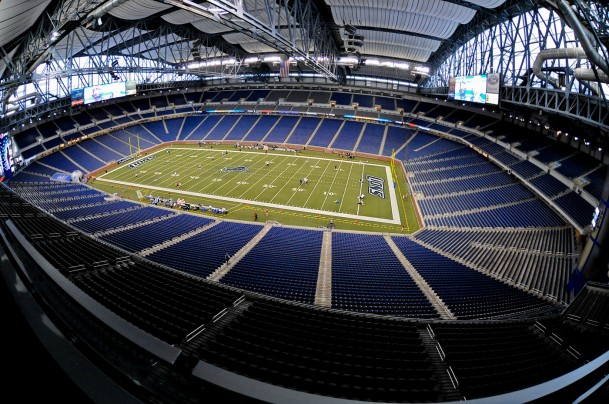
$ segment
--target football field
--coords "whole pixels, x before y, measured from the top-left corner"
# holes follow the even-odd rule
[[[227,209],[229,218],[232,212],[239,210],[259,211],[262,220],[264,212],[280,212],[297,212],[303,217],[334,219],[356,222],[363,221],[395,227],[404,227],[408,231],[412,225],[403,212],[404,202],[394,186],[390,165],[386,162],[343,157],[333,154],[279,151],[256,149],[239,149],[231,147],[206,146],[202,147],[169,147],[126,162],[97,177],[95,181],[96,185],[105,184],[140,191],[142,195],[182,198],[188,203]]]

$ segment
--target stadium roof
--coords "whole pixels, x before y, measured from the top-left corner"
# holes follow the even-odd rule
[[[113,56],[135,56],[176,67],[221,57],[260,61],[270,55],[292,56],[303,61],[298,68],[309,68],[332,77],[332,71],[326,71],[330,63],[346,58],[344,64],[350,68],[363,69],[362,73],[369,75],[414,79],[413,68],[432,68],[441,62],[454,47],[499,18],[535,7],[533,1],[493,0],[295,0],[284,3],[265,0],[124,0],[92,1],[8,0],[0,3],[0,74],[5,81],[18,76],[27,78],[40,63],[71,57],[100,55]],[[372,61],[364,66],[363,61]]]

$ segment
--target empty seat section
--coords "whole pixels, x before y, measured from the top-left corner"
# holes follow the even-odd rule
[[[115,135],[118,131],[115,131],[109,134],[96,137],[94,140],[116,153],[117,153],[123,156],[127,156],[133,152],[133,150],[129,150],[129,145],[130,144],[118,139]],[[132,148],[134,147],[138,147],[137,140],[131,144]],[[142,145],[140,143],[140,148]]]
[[[190,136],[196,128],[203,124],[203,122],[210,116],[200,115],[196,115],[194,116],[189,116],[185,117],[184,121],[180,135],[180,140],[195,140],[194,138],[190,138]]]
[[[251,102],[255,102],[261,99],[264,100],[267,96],[269,94],[270,90],[253,90],[248,96],[246,100],[247,101]]]
[[[426,220],[427,225],[431,226],[446,227],[491,227],[495,228],[500,227],[543,227],[562,226],[566,223],[549,207],[545,203],[538,199],[534,199],[509,205],[486,210],[482,210],[475,212],[445,216],[436,217]]]
[[[137,144],[138,138],[142,149],[145,149],[152,146],[160,144],[161,140],[150,132],[151,131],[144,126],[140,124],[139,125],[131,126],[123,130],[115,131],[114,130],[113,135],[119,139],[132,144]]]
[[[353,121],[345,121],[341,127],[334,141],[330,146],[334,149],[352,151],[361,133],[365,123]]]
[[[528,189],[520,183],[516,183],[507,186],[491,189],[483,189],[479,191],[465,194],[425,199],[419,200],[418,202],[425,216],[449,214],[462,211],[468,211],[511,203],[535,198],[535,195]]]
[[[564,210],[567,214],[570,217],[582,228],[584,228],[590,224],[594,215],[595,207],[589,203],[576,192],[569,192],[553,200],[554,202]]]
[[[445,359],[451,367],[458,382],[461,393],[471,399],[481,398],[526,388],[565,374],[577,367],[567,354],[558,350],[555,345],[549,344],[543,337],[536,333],[530,323],[501,323],[480,325],[479,324],[433,324],[432,328],[437,340],[445,355]]]
[[[434,108],[428,111],[425,115],[426,117],[435,118],[443,117],[444,118],[451,115],[455,110],[454,108],[446,106],[440,105],[439,105]]]
[[[602,193],[604,189],[609,183],[607,180],[608,165],[603,165],[602,167],[586,175],[586,178],[590,181],[585,185],[584,190],[588,191],[591,195],[600,200],[602,197]]]
[[[543,170],[534,164],[526,160],[521,161],[521,162],[513,164],[510,168],[514,171],[519,174],[526,179],[528,179],[539,175],[543,173]]]
[[[292,90],[285,99],[286,102],[290,102],[305,103],[309,97],[310,92],[308,91]]]
[[[251,129],[245,136],[244,141],[253,141],[258,142],[262,140],[269,132],[277,122],[280,117],[276,115],[262,115]]]
[[[290,91],[288,90],[272,90],[267,96],[265,100],[265,101],[269,102],[273,102],[278,101],[282,99],[285,100],[285,98],[289,95]]]
[[[323,233],[319,231],[274,227],[220,280],[221,283],[279,298],[313,304],[315,299]]]
[[[531,289],[535,289],[541,294],[554,297],[559,301],[567,302],[569,298],[565,283],[555,281],[559,279],[567,279],[577,263],[573,258],[574,251],[572,242],[574,235],[572,229],[568,227],[560,228],[537,228],[513,230],[509,229],[461,229],[426,229],[416,234],[415,239],[467,262],[473,266],[482,269],[507,281]],[[539,279],[535,283],[532,279]]]
[[[239,297],[236,293],[215,288],[211,285],[206,285],[194,278],[158,268],[148,263],[139,262],[124,266],[98,271],[81,271],[72,277],[72,281],[80,288],[110,310],[151,335],[170,344],[178,344],[186,339],[188,335],[213,319],[216,314],[232,304]]]
[[[343,399],[363,400],[434,402],[439,400],[440,392],[433,387],[437,381],[415,325],[407,322],[382,322],[371,319],[362,320],[341,314],[318,311],[313,315],[309,314],[305,307],[282,305],[278,302],[256,301],[210,340],[208,346],[200,351],[201,359],[228,370],[269,383],[304,392]]]
[[[396,108],[396,101],[394,98],[377,96],[375,98],[375,105],[380,105],[382,109],[382,110],[386,111],[395,112]]]
[[[507,166],[510,166],[521,161],[519,158],[512,154],[508,151],[505,150],[501,152],[494,154],[494,157],[502,163]]]
[[[96,139],[88,139],[83,141],[78,145],[84,149],[95,157],[89,156],[90,159],[97,159],[102,160],[107,163],[118,160],[126,156],[118,152],[107,147]],[[75,147],[70,147],[66,149],[66,153],[67,152]],[[131,145],[137,148],[137,142]],[[102,166],[96,164],[98,168]],[[106,134],[101,136],[107,136]]]
[[[413,113],[418,114],[416,113],[421,113],[425,114],[432,110],[438,106],[437,104],[430,103],[422,101],[419,101],[416,105],[416,106],[412,112]]]
[[[158,95],[160,96],[150,97],[149,99],[150,105],[157,108],[163,108],[168,106],[168,102],[166,96],[162,95]]]
[[[82,172],[83,168],[77,165],[69,159],[66,156],[62,151],[58,151],[51,154],[40,159],[40,162],[48,166],[55,168],[59,171],[66,172],[72,172],[78,170]]]
[[[552,304],[516,288],[508,285],[463,265],[426,248],[406,237],[392,237],[395,243],[406,258],[456,317],[461,319],[472,318],[488,318],[544,308],[552,309]]]
[[[163,220],[157,220],[142,226],[128,227],[126,229],[104,235],[100,238],[110,243],[119,246],[124,249],[131,252],[138,252],[163,243],[178,237],[184,236],[193,231],[205,227],[214,221],[212,219],[183,214],[163,216]]]
[[[217,123],[213,129],[208,132],[204,139],[207,140],[222,140],[226,135],[233,127],[237,121],[241,116],[239,115],[224,115],[221,120]]]
[[[230,96],[228,100],[231,101],[239,101],[242,99],[246,100],[249,96],[251,94],[251,90],[237,90]]]
[[[385,156],[390,156],[394,150],[397,151],[413,136],[414,132],[411,130],[406,128],[393,126],[388,126],[386,137],[382,153],[381,154]]]
[[[232,256],[238,251],[260,231],[261,226],[244,224],[232,222],[222,222],[209,229],[154,252],[147,256],[148,259],[173,268],[201,277],[205,277],[209,275],[224,263],[226,255]]]
[[[290,136],[287,141],[291,144],[306,145],[309,139],[316,129],[322,120],[321,118],[311,117],[302,117],[298,123],[294,128]]]
[[[470,165],[484,164],[488,163],[488,160],[476,153],[474,153],[469,149],[464,149],[467,153],[460,155],[461,149],[458,149],[459,153],[453,156],[446,153],[428,158],[407,161],[407,167],[410,172],[414,172],[431,171]]]
[[[374,97],[370,95],[358,94],[353,94],[352,101],[352,103],[358,103],[360,108],[361,107],[368,108],[372,108],[374,105]]]
[[[420,183],[438,181],[477,176],[488,174],[500,171],[500,169],[494,164],[486,162],[472,164],[437,170],[421,171],[415,173],[413,180],[416,183]]]
[[[294,128],[294,127],[299,121],[300,117],[290,116],[281,116],[273,128],[269,131],[267,136],[263,140],[270,143],[284,143]]]
[[[166,128],[163,121],[156,121],[152,122],[147,122],[141,125],[155,138],[156,138],[159,143],[165,142],[171,140],[171,136],[167,134]],[[132,129],[131,127],[127,129]]]
[[[24,148],[33,144],[37,144],[37,138],[42,136],[36,128],[29,128],[21,132],[14,135],[13,138],[15,142],[19,148]]]
[[[578,153],[561,161],[559,166],[555,170],[569,178],[577,178],[599,167],[602,163],[598,160],[585,153]]]
[[[56,173],[57,171],[48,167],[43,165],[36,161],[34,161],[30,163],[30,164],[23,168],[23,171],[44,175],[49,177]]]
[[[337,105],[347,106],[351,106],[352,102],[352,94],[348,93],[337,92],[333,92],[330,98],[330,101],[335,101]]]
[[[184,122],[184,118],[170,118],[163,121],[167,129],[167,133],[164,137],[158,136],[165,142],[169,142],[177,140],[180,136],[182,128]]]
[[[315,104],[328,104],[331,94],[330,92],[324,91],[311,91],[310,95],[309,93],[309,98],[312,99]]]
[[[191,140],[203,140],[208,134],[221,120],[225,116],[219,115],[207,115],[204,119],[200,117],[198,119],[202,120],[197,124],[195,120],[194,127],[190,132],[188,139]]]
[[[333,138],[343,123],[343,120],[336,119],[324,118],[318,128],[313,138],[309,141],[309,145],[313,146],[324,147],[328,147]]]
[[[235,92],[235,91],[230,90],[226,90],[224,91],[220,91],[216,93],[212,100],[212,102],[216,102],[227,101],[232,97]],[[211,95],[211,91],[210,94],[208,95]]]
[[[436,318],[438,314],[404,268],[382,236],[374,235],[343,233],[334,232],[332,236],[332,307],[345,310],[407,317]]]
[[[357,147],[357,152],[368,153],[377,155],[380,154],[380,148],[387,126],[369,123],[367,123],[364,130],[360,141]]]
[[[457,178],[457,179],[450,178],[442,180],[432,180],[429,182],[412,182],[413,189],[417,192],[421,192],[426,197],[451,194],[476,190],[482,188],[499,187],[514,182],[514,179],[501,170],[500,172],[494,172]]]
[[[176,215],[175,213],[168,210],[149,207],[145,208],[113,213],[108,215],[82,219],[84,220],[73,221],[71,224],[83,231],[90,234],[132,226],[139,226],[147,222],[158,220],[163,217]]]
[[[232,130],[227,134],[224,140],[229,140],[240,141],[243,139],[256,123],[260,116],[256,115],[242,115],[234,126]]]
[[[80,144],[74,145],[62,151],[67,157],[83,168],[86,173],[93,171],[100,168],[106,164],[106,162],[100,160],[96,157],[99,153],[95,155],[95,150],[88,152],[89,151],[84,149],[87,148],[87,142],[90,146],[95,141],[91,139],[87,139]],[[104,153],[101,157],[104,158],[108,158],[112,156],[121,156],[109,149],[105,148]],[[98,143],[97,143],[101,147],[105,147]]]
[[[133,209],[141,209],[141,205],[132,202],[122,201],[104,201],[104,196],[96,196],[94,201],[85,201],[91,203],[83,204],[84,206],[75,205],[73,200],[72,202],[73,208],[62,210],[58,210],[53,212],[54,215],[62,220],[67,221],[92,216]]]
[[[574,155],[576,152],[576,150],[570,146],[560,143],[547,144],[550,140],[546,140],[546,146],[540,149],[538,154],[534,156],[535,159],[544,163],[547,164],[565,159],[570,156]]]
[[[402,151],[398,155],[402,155],[405,160],[419,159],[437,155],[453,150],[461,149],[463,146],[455,142],[434,136],[424,135],[420,133]]]
[[[175,106],[180,106],[186,104],[186,101],[184,95],[184,94],[179,93],[181,94],[169,94],[167,95],[167,99],[170,105],[172,104]]]
[[[531,184],[541,191],[544,195],[551,197],[564,193],[570,189],[559,180],[554,177],[550,174],[544,174],[537,177],[533,178],[529,180]]]
[[[414,135],[414,136],[403,149],[398,152],[396,156],[401,160],[410,160],[415,158],[424,156],[429,153],[423,149],[427,146],[440,138],[420,131]]]

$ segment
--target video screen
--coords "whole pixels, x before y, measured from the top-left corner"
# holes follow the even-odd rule
[[[85,104],[84,103],[84,88],[80,88],[82,89],[75,89],[71,91],[71,106],[76,106]]]
[[[119,82],[115,83],[102,84],[98,85],[84,88],[84,104],[88,104],[101,101],[125,96],[127,95],[126,91],[125,82]]]
[[[75,89],[71,91],[71,106],[75,106],[97,102],[125,96],[128,95],[134,95],[137,93],[135,81],[125,81],[121,82],[118,82],[86,87],[81,89]]]
[[[455,78],[454,93],[454,99],[458,101],[462,101],[480,103],[486,104],[486,75],[478,75],[474,76],[463,76]]]
[[[489,74],[466,76],[451,77],[449,80],[449,85],[448,98],[460,101],[477,103],[482,104],[489,104],[498,105],[499,99],[500,77],[498,73]]]

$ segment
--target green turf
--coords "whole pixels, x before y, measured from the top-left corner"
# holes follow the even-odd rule
[[[399,186],[394,189],[388,162],[358,158],[350,159],[320,152],[305,151],[297,153],[246,149],[239,150],[229,146],[198,147],[181,145],[169,147],[138,158],[155,156],[134,168],[129,168],[129,161],[96,178],[92,185],[107,192],[116,193],[130,199],[137,199],[137,193],[175,199],[180,197],[192,204],[200,204],[226,208],[230,212],[225,217],[238,220],[254,220],[254,212],[258,213],[258,221],[273,220],[286,224],[317,227],[327,225],[332,219],[337,228],[365,231],[390,232],[415,232],[418,226],[413,206],[402,173],[398,171]],[[367,175],[383,179],[384,198],[369,193]],[[364,194],[363,204],[358,204],[358,196]],[[237,167],[245,167],[246,171],[230,171]],[[300,184],[300,178],[308,178],[308,184]]]

